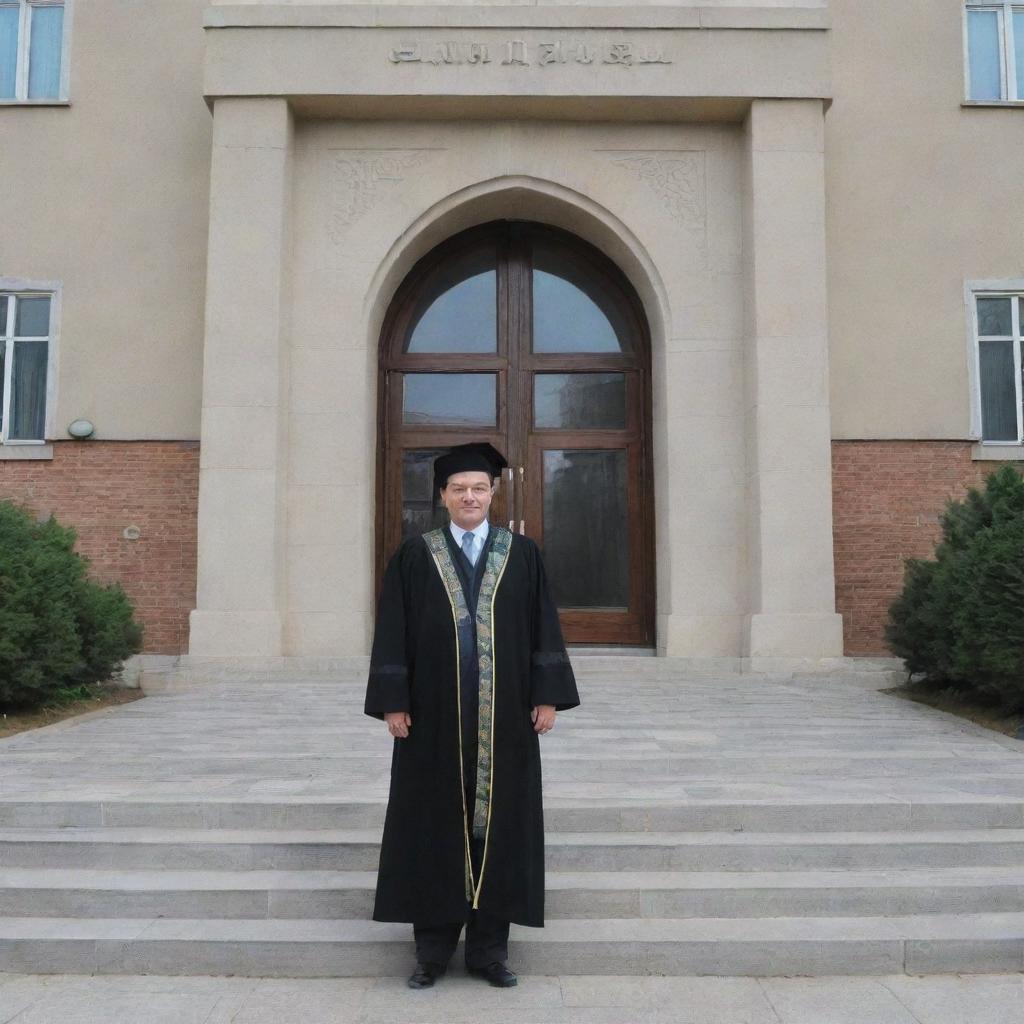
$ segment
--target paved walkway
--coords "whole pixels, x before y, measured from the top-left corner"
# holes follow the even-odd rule
[[[784,804],[885,803],[893,810],[937,802],[991,803],[1024,800],[1024,743],[906,700],[822,678],[776,679],[750,677],[674,678],[671,660],[595,659],[579,669],[582,707],[561,715],[555,730],[543,739],[546,808],[601,802],[713,804],[731,803]],[[382,723],[362,715],[363,676],[346,681],[298,680],[287,683],[219,682],[196,689],[161,694],[0,741],[0,801],[297,802],[363,801],[377,805],[386,800],[392,746]]]
[[[586,977],[527,977],[514,990],[495,990],[474,979],[452,975],[431,991],[411,992],[400,978],[299,980],[200,977],[114,976],[101,977],[0,975],[0,1024],[1017,1024],[1024,1021],[1024,978],[1020,975],[781,979]]]

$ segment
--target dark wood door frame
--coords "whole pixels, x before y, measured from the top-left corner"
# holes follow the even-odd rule
[[[378,588],[388,558],[402,539],[402,451],[446,447],[472,440],[488,441],[505,453],[514,472],[525,470],[513,508],[508,501],[507,486],[498,486],[490,521],[504,525],[526,519],[526,533],[543,545],[541,452],[545,449],[622,449],[627,452],[628,480],[629,608],[618,612],[565,609],[560,614],[569,643],[648,645],[653,644],[655,587],[651,413],[650,335],[641,302],[623,273],[596,248],[561,230],[529,222],[499,221],[467,230],[442,243],[417,263],[396,292],[383,323],[379,348],[378,385],[377,507],[384,514],[378,520],[376,562]],[[424,284],[439,266],[485,245],[493,245],[497,254],[497,351],[493,353],[409,353],[402,351]],[[617,302],[626,342],[621,353],[533,353],[532,324],[532,250],[538,240],[558,247],[574,265],[571,272],[586,275]],[[570,373],[576,371],[621,372],[626,376],[627,418],[624,430],[541,429],[534,427],[533,380],[537,372]],[[490,428],[450,426],[408,426],[402,422],[402,372],[489,372],[497,375],[496,424]],[[579,528],[587,530],[587,509],[581,506]]]

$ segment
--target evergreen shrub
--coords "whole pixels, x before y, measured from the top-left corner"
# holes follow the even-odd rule
[[[941,519],[942,535],[933,560],[907,560],[903,592],[891,606],[886,638],[891,651],[905,661],[909,673],[922,674],[926,683],[972,692],[1012,711],[1024,710],[1024,479],[1012,466],[1004,466],[988,477],[984,490],[971,489],[963,502],[949,502]]]
[[[134,618],[131,603],[119,584],[103,585],[88,578],[88,561],[74,551],[75,533],[52,518],[39,524],[27,511],[9,502],[0,502],[0,711],[38,707],[65,689],[106,679],[131,655],[141,650],[142,629]]]

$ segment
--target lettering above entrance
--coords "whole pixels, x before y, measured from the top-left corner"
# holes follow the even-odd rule
[[[502,221],[469,230],[445,242],[417,264],[397,292],[386,319],[381,341],[379,570],[400,541],[446,524],[446,511],[432,485],[432,461],[448,447],[473,440],[490,442],[505,454],[511,467],[500,478],[491,511],[491,521],[533,538],[542,549],[566,639],[575,643],[650,644],[653,639],[653,549],[650,442],[650,360],[647,325],[639,300],[623,274],[604,255],[572,235],[535,223]]]
[[[620,121],[695,120],[742,122],[754,97],[824,98],[830,95],[829,18],[825,0],[754,0],[691,4],[648,3],[625,6],[581,4],[465,4],[261,2],[217,3],[207,7],[204,91],[209,100],[225,97],[286,97],[299,117],[421,119],[426,116],[496,118],[534,116]]]
[[[555,65],[609,65],[625,67],[674,63],[661,48],[628,40],[617,40],[596,44],[570,39],[553,39],[534,41],[520,38],[505,40],[497,43],[472,41],[404,42],[390,49],[388,59],[394,64],[418,63],[436,65],[481,65],[494,63],[502,66],[543,67]]]

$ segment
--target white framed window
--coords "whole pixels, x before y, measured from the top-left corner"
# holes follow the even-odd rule
[[[25,102],[67,99],[69,21],[71,0],[0,0],[0,102]]]
[[[56,291],[24,288],[16,290],[0,290],[0,444],[38,444],[44,442],[48,425],[47,412],[51,408],[52,376],[57,299]]]
[[[1024,313],[1024,281],[1006,282],[969,282],[966,290],[969,309],[972,389],[972,432],[986,445],[1024,445],[1024,380],[1022,376],[1022,361]]]
[[[964,11],[964,32],[966,95],[970,101],[1024,101],[1024,4],[1010,2],[996,3],[979,0],[966,0]]]

